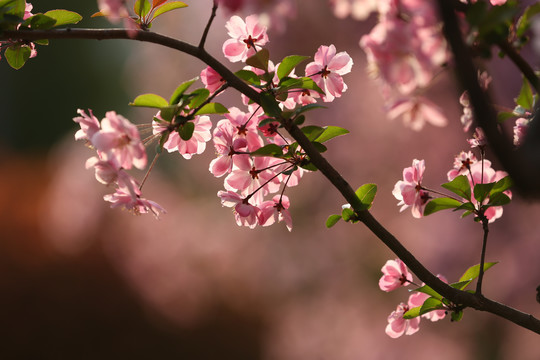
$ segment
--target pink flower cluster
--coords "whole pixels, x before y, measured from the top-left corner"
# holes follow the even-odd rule
[[[112,194],[105,195],[104,200],[112,203],[111,207],[121,207],[135,214],[151,213],[157,218],[166,211],[159,205],[142,197],[139,183],[125,171],[133,167],[144,169],[147,163],[147,157],[145,149],[140,139],[139,133],[135,125],[131,124],[127,119],[113,111],[107,112],[105,117],[100,123],[90,109],[87,115],[83,110],[78,109],[79,116],[72,119],[82,127],[75,134],[75,140],[86,140],[88,145],[96,150],[97,155],[88,159],[86,163],[86,168],[94,168],[96,179],[107,186],[114,186],[116,191]]]
[[[403,180],[398,181],[395,185],[392,193],[396,199],[400,200],[397,206],[401,206],[400,211],[403,211],[409,207],[412,207],[412,214],[414,218],[422,218],[425,206],[431,197],[427,191],[422,186],[422,181],[425,168],[425,164],[424,160],[420,160],[414,159],[411,167],[408,167],[403,170]]]
[[[388,324],[385,330],[386,334],[392,338],[397,338],[403,335],[411,335],[415,333],[419,330],[419,325],[422,317],[433,321],[437,321],[444,318],[447,315],[444,309],[431,311],[420,316],[410,319],[404,319],[403,316],[406,312],[413,308],[422,306],[425,301],[430,297],[427,294],[419,292],[415,292],[409,296],[407,303],[400,303],[394,311],[387,317]],[[408,270],[405,264],[399,259],[388,260],[381,270],[384,273],[379,282],[379,287],[386,292],[394,290],[400,287],[409,285],[413,280],[412,275]],[[445,282],[447,282],[445,278],[439,275],[438,277]]]
[[[449,57],[445,40],[441,32],[441,26],[437,16],[437,10],[432,2],[415,0],[384,0],[371,5],[370,10],[376,5],[379,16],[379,22],[368,35],[364,35],[360,41],[361,48],[366,52],[370,74],[381,81],[391,119],[402,116],[407,124],[415,130],[420,130],[427,121],[436,126],[444,126],[447,122],[446,118],[437,106],[417,94],[429,84],[437,73],[441,70],[441,66],[447,62]],[[396,90],[398,94],[392,94],[392,89]]]

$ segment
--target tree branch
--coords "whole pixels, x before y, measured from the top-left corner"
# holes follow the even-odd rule
[[[349,184],[340,174],[320,153],[299,128],[289,119],[281,119],[283,126],[304,150],[312,162],[343,196],[356,212],[360,221],[391,250],[423,281],[444,297],[456,304],[482,311],[486,311],[504,318],[536,333],[540,334],[540,321],[533,316],[480,296],[455,289],[440,280],[420,263],[393,235],[376,220],[370,212],[362,209],[362,204]],[[0,40],[11,39],[31,40],[46,39],[129,39],[153,43],[177,50],[193,56],[204,62],[218,72],[229,85],[245,95],[255,102],[260,104],[260,94],[233,74],[229,69],[201,48],[160,34],[139,30],[135,35],[130,37],[124,29],[56,29],[54,30],[36,30],[6,31],[0,34]],[[473,68],[474,78],[476,80],[476,73]]]

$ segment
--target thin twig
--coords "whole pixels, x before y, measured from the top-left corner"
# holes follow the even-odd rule
[[[210,28],[212,23],[216,15],[218,6],[217,1],[218,0],[214,0],[212,8],[211,15],[205,28],[198,47],[203,50]]]

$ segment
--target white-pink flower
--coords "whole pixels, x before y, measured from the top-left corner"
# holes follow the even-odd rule
[[[98,0],[98,7],[101,13],[109,19],[113,23],[117,23],[120,19],[124,18],[129,17],[129,14],[125,4],[126,0]]]
[[[261,212],[259,208],[249,203],[248,199],[243,198],[238,194],[232,191],[218,191],[218,197],[220,197],[222,205],[228,207],[233,207],[236,221],[239,226],[246,226],[253,229],[259,224],[260,212]]]
[[[466,152],[462,151],[460,154],[455,157],[454,162],[454,168],[447,173],[447,177],[449,181],[451,181],[460,175],[468,175],[472,164],[477,162],[476,156],[470,151]],[[487,162],[490,164],[488,160],[483,161]]]
[[[73,118],[73,121],[79,124],[81,128],[75,134],[75,139],[78,140],[84,139],[85,140],[90,141],[94,134],[100,130],[100,124],[97,118],[93,115],[92,110],[89,109],[89,116],[81,109],[76,110],[81,116]]]
[[[418,307],[422,306],[424,303],[430,296],[424,293],[420,292],[415,292],[409,296],[408,304],[411,308]],[[434,322],[443,319],[446,315],[446,309],[441,309],[439,310],[434,310],[426,313],[420,316]],[[441,275],[436,275],[439,279],[446,283],[448,283],[445,277]],[[426,284],[422,283],[422,287]]]
[[[529,125],[530,120],[523,118],[518,118],[515,123],[515,125],[513,128],[513,144],[516,146],[520,146],[522,143],[527,131],[527,129]]]
[[[178,151],[185,159],[189,159],[196,154],[202,154],[206,148],[206,144],[211,138],[211,129],[212,123],[209,117],[205,115],[201,116],[195,116],[194,120],[189,120],[195,124],[193,133],[191,138],[184,141],[176,131],[171,131],[169,128],[170,123],[165,121],[153,121],[153,133],[155,134],[169,132],[169,135],[167,140],[163,146],[169,152]],[[156,116],[157,119],[161,119],[159,112]]]
[[[402,117],[404,124],[416,131],[420,131],[426,122],[436,126],[442,127],[447,125],[447,119],[441,108],[426,98],[419,96],[402,98],[390,104],[387,114],[390,119],[395,119],[399,117]]]
[[[292,218],[290,213],[288,209],[290,205],[289,198],[284,195],[275,195],[272,200],[263,202],[259,207],[261,209],[260,222],[261,226],[268,226],[281,221],[284,221],[288,230],[292,232]]]
[[[201,71],[200,76],[201,80],[207,89],[212,93],[219,89],[221,86],[225,84],[225,80],[212,68],[209,66]]]
[[[428,192],[423,189],[421,184],[425,168],[425,164],[424,160],[420,160],[414,159],[411,167],[405,168],[403,171],[403,180],[398,181],[395,185],[392,193],[399,201],[398,206],[401,206],[400,211],[404,211],[408,207],[412,206],[412,215],[416,218],[421,218],[426,204],[430,197]]]
[[[121,188],[118,188],[114,194],[108,194],[104,196],[104,200],[112,203],[111,208],[121,207],[136,215],[147,213],[152,213],[157,219],[161,213],[166,213],[165,209],[155,202],[141,197],[139,196],[135,196]]]
[[[312,78],[325,93],[322,97],[323,101],[330,102],[347,90],[347,86],[344,82],[342,76],[350,72],[353,64],[352,58],[345,52],[336,53],[336,49],[333,44],[329,46],[320,46],[314,57],[314,61],[307,65],[305,71],[306,75]]]
[[[415,333],[419,330],[420,317],[416,317],[411,319],[404,319],[403,315],[413,307],[408,304],[400,303],[395,310],[387,317],[388,323],[385,330],[386,334],[392,338],[397,338],[403,335],[411,335]]]
[[[245,18],[245,22],[241,17],[234,15],[226,24],[228,35],[232,38],[225,41],[222,49],[225,57],[232,62],[244,61],[249,57],[255,54],[257,50],[258,50],[268,42],[268,37],[266,33],[266,27],[261,24],[257,15],[251,15]]]
[[[147,161],[147,157],[144,146],[141,141],[139,133],[135,125],[131,123],[127,119],[113,111],[109,111],[101,122],[101,129],[94,134],[90,140],[93,145],[99,152],[103,160],[115,159],[119,166],[125,169],[129,169],[134,166],[142,170],[146,165]]]
[[[405,264],[399,259],[393,260],[388,260],[382,268],[381,270],[383,274],[379,281],[379,286],[381,290],[388,292],[393,290],[399,287],[409,285],[413,281],[412,274],[408,270]]]

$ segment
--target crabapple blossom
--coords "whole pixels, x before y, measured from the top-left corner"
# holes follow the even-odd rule
[[[200,74],[200,78],[203,83],[208,90],[213,93],[226,83],[223,78],[212,68],[209,66],[202,70]]]
[[[136,215],[148,213],[152,213],[157,220],[160,214],[167,212],[161,206],[153,201],[143,198],[138,195],[135,196],[124,189],[118,188],[115,193],[105,195],[104,200],[112,203],[111,208],[121,207]]]
[[[403,211],[410,206],[412,206],[412,215],[416,218],[421,218],[426,204],[430,197],[429,193],[423,189],[421,184],[425,168],[425,164],[424,160],[420,160],[414,159],[411,167],[405,168],[403,171],[403,179],[397,182],[392,192],[396,199],[401,201],[397,204],[401,207],[400,211]]]
[[[78,109],[77,111],[81,116],[72,119],[80,125],[81,129],[76,132],[75,137],[76,140],[80,140],[83,139],[88,141],[92,138],[94,134],[100,130],[100,124],[97,118],[93,114],[91,109],[88,116],[82,109]]]
[[[129,17],[129,14],[125,4],[127,2],[124,0],[98,0],[98,7],[101,13],[107,17],[109,21],[113,23],[117,23],[120,19],[124,18]]]
[[[263,146],[263,141],[258,132],[257,126],[258,122],[255,118],[255,114],[244,113],[239,109],[235,107],[229,108],[229,113],[225,114],[226,118],[236,130],[236,136],[240,138],[245,138],[247,142],[247,146],[250,152],[258,149]]]
[[[336,53],[336,49],[334,45],[327,46],[323,45],[319,47],[314,57],[314,61],[306,65],[305,74],[312,78],[325,93],[322,97],[323,101],[330,102],[347,90],[347,86],[344,82],[342,76],[350,72],[353,64],[353,61],[347,52]]]
[[[523,118],[518,118],[515,123],[515,125],[513,128],[513,144],[516,146],[520,146],[523,142],[524,137],[525,137],[530,120]]]
[[[409,285],[413,280],[412,274],[408,270],[405,264],[399,259],[393,260],[388,260],[382,268],[381,270],[383,274],[379,281],[379,286],[381,290],[388,292],[394,290],[399,287]]]
[[[220,197],[222,205],[228,207],[234,207],[234,212],[236,221],[239,226],[246,226],[252,229],[256,227],[260,220],[261,210],[256,206],[250,204],[248,198],[242,198],[240,195],[233,191],[226,191],[220,190],[217,195]]]
[[[394,119],[401,116],[406,126],[408,126],[417,132],[422,129],[425,123],[429,123],[435,126],[443,127],[447,125],[447,118],[443,113],[441,108],[436,105],[432,102],[425,98],[420,96],[416,96],[412,97],[399,99],[390,105],[387,114],[390,119]]]
[[[209,117],[205,115],[201,116],[196,116],[192,121],[195,125],[193,133],[190,139],[186,140],[182,139],[177,131],[171,131],[170,127],[175,125],[161,119],[160,113],[158,113],[155,118],[162,121],[153,120],[153,133],[156,134],[169,132],[167,141],[163,144],[163,148],[167,149],[168,153],[178,151],[185,159],[189,159],[196,154],[202,154],[206,148],[206,144],[211,138],[211,130],[212,123]]]
[[[288,209],[290,205],[289,198],[284,195],[275,195],[272,200],[263,202],[259,207],[261,209],[260,222],[261,226],[268,226],[281,221],[284,221],[288,230],[292,232],[292,218],[290,213]]]
[[[472,149],[476,147],[481,148],[481,149],[485,147],[487,143],[483,130],[481,128],[477,127],[474,132],[473,134],[473,138],[467,140]]]
[[[403,335],[411,335],[415,333],[419,330],[420,317],[416,317],[411,319],[404,319],[403,315],[414,306],[409,305],[411,304],[400,303],[397,307],[388,317],[388,325],[386,326],[385,333],[392,338],[397,338]]]
[[[90,140],[92,144],[104,157],[103,159],[115,159],[121,168],[128,169],[134,166],[142,170],[146,165],[147,161],[147,157],[145,149],[140,139],[139,133],[136,127],[125,118],[113,111],[109,111],[101,122],[101,129],[94,134]]]
[[[228,119],[224,119],[219,121],[213,133],[213,137],[214,147],[218,155],[218,157],[211,161],[209,168],[210,172],[216,177],[220,177],[231,172],[234,164],[244,163],[249,165],[249,155],[246,154],[247,150],[247,139],[236,137],[237,131]]]
[[[466,152],[462,151],[460,154],[455,157],[454,162],[454,168],[447,173],[447,177],[449,181],[451,181],[460,175],[466,175],[469,173],[471,165],[477,162],[476,156],[470,151]],[[491,163],[487,160],[484,160],[484,162],[487,162],[489,167]]]
[[[245,22],[241,17],[234,15],[226,24],[228,35],[232,38],[225,41],[222,49],[225,57],[232,62],[244,61],[249,57],[255,54],[257,50],[257,47],[263,47],[268,41],[268,37],[266,33],[266,27],[260,24],[259,17],[256,15],[251,15],[245,18]]]
[[[470,172],[470,179],[471,189],[474,188],[474,184],[482,184],[496,182],[509,175],[503,171],[496,171],[491,167],[491,163],[487,160],[483,161],[479,161],[471,165]],[[485,209],[484,215],[489,221],[490,224],[503,215],[503,206],[493,206]],[[508,190],[503,193],[511,198],[512,194],[510,190]],[[476,200],[473,196],[472,200],[473,204],[476,204]],[[489,198],[485,198],[484,204],[489,202]]]

